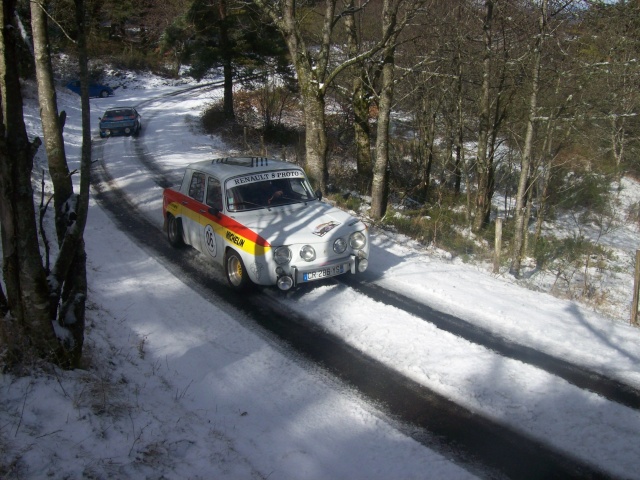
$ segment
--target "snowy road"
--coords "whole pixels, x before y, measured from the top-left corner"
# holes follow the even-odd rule
[[[637,359],[637,350],[618,343],[614,347],[626,360],[612,376],[614,389],[631,383],[627,404],[637,408],[630,408],[580,388],[533,365],[497,354],[495,346],[484,347],[427,323],[405,307],[378,301],[336,281],[312,286],[287,297],[266,291],[245,314],[266,328],[276,331],[284,340],[377,403],[398,422],[398,429],[436,450],[452,455],[471,470],[489,468],[512,478],[539,478],[553,473],[567,477],[599,476],[602,470],[605,476],[636,478],[639,454],[635,445],[619,448],[627,435],[631,444],[640,428],[637,406],[637,373],[632,366]],[[189,114],[176,115],[175,123],[166,121],[167,101],[148,102],[143,133],[139,139],[114,138],[94,145],[101,169],[104,206],[109,207],[107,184],[119,195],[127,196],[138,216],[123,208],[123,196],[113,201],[115,216],[129,233],[135,236],[137,219],[144,223],[142,242],[169,261],[175,253],[163,253],[167,247],[160,231],[159,190],[178,179],[182,166],[203,156],[224,156],[222,146],[194,142],[184,133],[189,126]],[[187,275],[198,284],[215,283],[209,295],[229,297],[219,271],[218,282],[204,282],[211,273],[196,269],[197,262],[183,260],[195,270]],[[375,288],[387,292],[385,269],[391,262],[397,266],[407,262],[407,257],[372,265],[372,275],[383,279]],[[596,359],[584,368],[593,369],[604,384],[613,368]],[[399,252],[387,247],[384,235],[372,235],[379,255]],[[526,331],[523,340],[536,352],[536,340]],[[543,354],[556,359],[571,357],[552,349]],[[175,109],[180,102],[173,96],[169,109]],[[507,336],[499,330],[492,338],[501,339]],[[568,365],[585,362],[568,358]],[[279,325],[273,320],[285,317],[285,323]],[[178,146],[184,141],[189,155]],[[614,434],[621,442],[607,441]],[[243,304],[239,298],[230,305]],[[164,142],[157,142],[158,135],[163,136]],[[412,264],[425,263],[422,258]]]
[[[159,233],[150,234],[153,228],[146,219],[123,206],[126,200],[120,191],[108,189],[114,183],[104,168],[105,164],[99,160],[100,166],[93,171],[98,174],[93,186],[101,193],[96,196],[101,206],[112,213],[123,230],[154,257],[181,277],[188,278],[191,285],[199,285],[198,289],[212,299],[217,308],[243,312],[233,316],[246,318],[271,333],[291,351],[325,369],[345,383],[344,391],[352,389],[386,413],[402,432],[428,447],[453,457],[468,468],[481,471],[490,476],[505,475],[509,478],[547,478],[556,475],[566,478],[608,478],[606,474],[587,464],[565,456],[520,432],[514,431],[507,426],[480,416],[400,374],[382,363],[352,348],[340,338],[317,327],[318,321],[291,309],[281,302],[283,295],[268,288],[250,295],[236,293],[229,289],[221,277],[211,283],[211,272],[202,266],[198,254],[192,250],[184,252],[173,250]],[[315,287],[309,286],[297,291],[297,297],[303,291],[310,293]]]

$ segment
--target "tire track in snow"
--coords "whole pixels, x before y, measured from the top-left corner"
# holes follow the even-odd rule
[[[396,292],[388,290],[375,284],[347,278],[337,280],[364,295],[407,312],[432,324],[442,330],[494,351],[502,356],[526,363],[559,377],[580,388],[597,394],[609,400],[640,411],[640,391],[624,383],[583,367],[527,346],[515,343],[496,334],[449,314],[438,311],[422,303]]]

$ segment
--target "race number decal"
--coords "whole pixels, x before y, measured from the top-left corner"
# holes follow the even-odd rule
[[[207,224],[204,229],[204,243],[207,250],[212,257],[216,257],[217,249],[214,230],[211,225]]]

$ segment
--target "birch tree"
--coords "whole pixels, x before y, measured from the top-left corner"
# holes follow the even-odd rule
[[[509,272],[517,278],[520,274],[521,264],[523,255],[524,237],[524,230],[527,226],[526,209],[525,200],[529,189],[531,159],[533,148],[533,141],[537,111],[537,98],[539,90],[540,71],[543,46],[547,28],[548,0],[542,0],[538,20],[538,29],[533,51],[531,93],[529,100],[529,111],[527,121],[527,125],[521,161],[520,176],[516,200],[515,220],[512,261]]]

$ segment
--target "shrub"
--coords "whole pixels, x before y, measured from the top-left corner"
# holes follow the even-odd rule
[[[203,127],[206,132],[211,133],[215,132],[223,122],[227,122],[223,111],[222,102],[217,102],[210,105],[206,108],[204,110],[201,118]]]
[[[436,247],[449,251],[452,255],[466,257],[477,254],[483,249],[466,232],[466,221],[464,213],[455,208],[458,201],[454,195],[449,197],[440,197],[439,202],[431,205],[426,205],[422,208],[410,210],[395,211],[390,209],[384,219],[385,224],[393,226],[398,232],[416,239],[426,245],[430,244]]]
[[[560,185],[554,185],[551,191],[556,192],[550,196],[550,203],[564,210],[580,210],[585,209],[593,213],[605,213],[608,208],[610,192],[610,180],[605,176],[592,173],[583,173],[579,175],[574,173],[567,174],[563,179]]]
[[[360,197],[348,194],[346,195],[341,195],[330,195],[330,198],[335,201],[336,205],[341,208],[347,210],[351,210],[357,212],[359,211],[362,205],[363,201]]]

